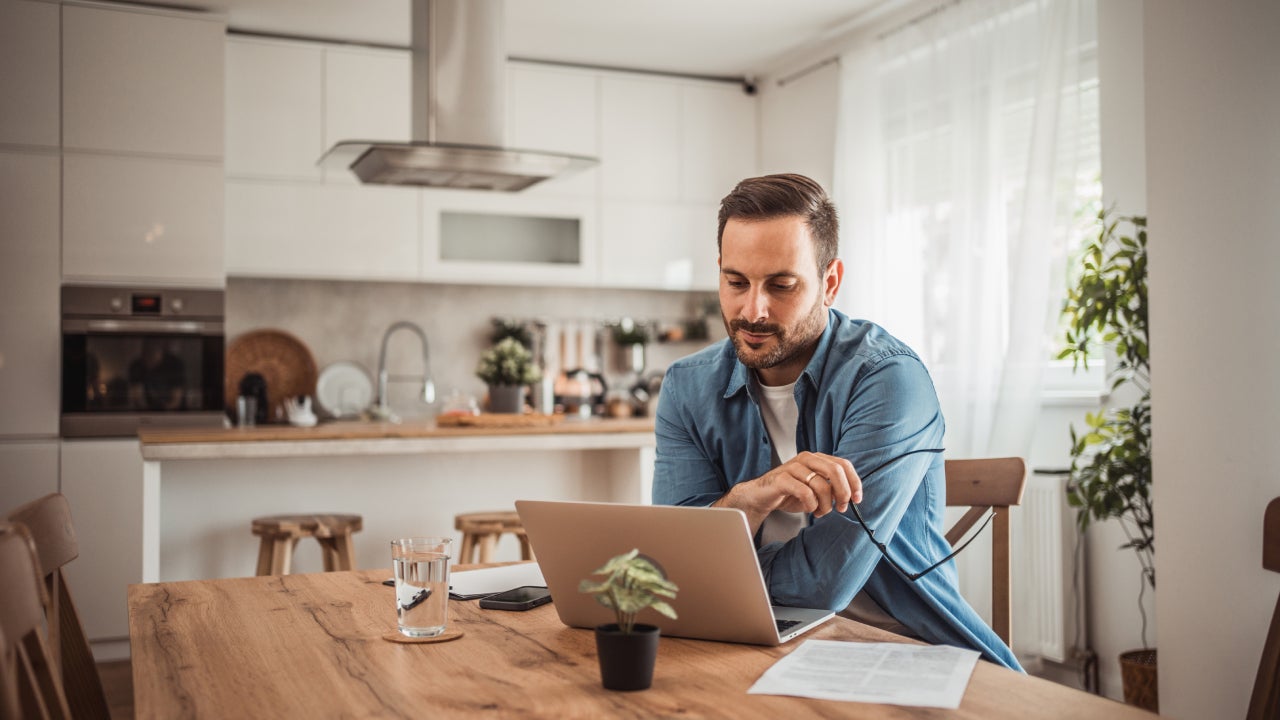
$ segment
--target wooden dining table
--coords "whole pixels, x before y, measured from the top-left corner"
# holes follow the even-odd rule
[[[131,585],[128,596],[136,718],[207,718],[649,717],[812,718],[1078,718],[1082,720],[1154,718],[1151,713],[982,661],[978,662],[958,710],[844,702],[746,693],[761,674],[807,639],[910,642],[904,638],[839,617],[782,646],[769,647],[662,637],[652,687],[644,691],[618,692],[602,689],[592,631],[563,626],[552,604],[521,612],[479,609],[477,601],[449,600],[449,626],[462,637],[442,643],[406,644],[387,641],[383,636],[395,632],[394,589],[382,585],[390,570],[357,571]]]

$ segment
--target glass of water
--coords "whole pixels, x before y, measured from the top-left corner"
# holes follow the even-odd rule
[[[444,633],[447,625],[448,578],[452,539],[440,537],[415,537],[395,540],[391,543],[398,625],[400,633],[409,637],[434,637]]]

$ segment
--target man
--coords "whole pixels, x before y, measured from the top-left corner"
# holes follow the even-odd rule
[[[908,572],[920,572],[952,552],[941,529],[945,502],[942,417],[932,381],[915,352],[873,323],[851,319],[831,307],[843,278],[835,208],[818,183],[799,175],[774,175],[744,180],[722,201],[719,217],[720,303],[728,339],[673,364],[665,375],[656,422],[657,446],[653,500],[659,504],[730,506],[744,511],[757,541],[759,559],[775,604],[835,609],[850,617],[930,642],[973,648],[994,662],[1021,670],[1013,654],[958,593],[955,565],[949,561],[913,582],[888,563],[855,518],[853,503],[890,556]]]

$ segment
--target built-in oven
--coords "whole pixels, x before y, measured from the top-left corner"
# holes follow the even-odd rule
[[[141,426],[199,426],[216,427],[224,425],[224,292],[216,289],[153,289],[93,286],[63,286],[62,293],[62,391],[61,434],[65,437],[132,437]]]

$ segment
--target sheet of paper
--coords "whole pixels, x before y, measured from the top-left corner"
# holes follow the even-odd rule
[[[749,694],[777,694],[833,700],[957,709],[979,656],[979,652],[946,646],[924,646],[893,643],[865,643],[807,639],[802,645],[768,669],[749,690]]]
[[[527,585],[538,586],[546,585],[539,566],[536,562],[518,564],[450,573],[450,595],[456,599],[471,599]]]

